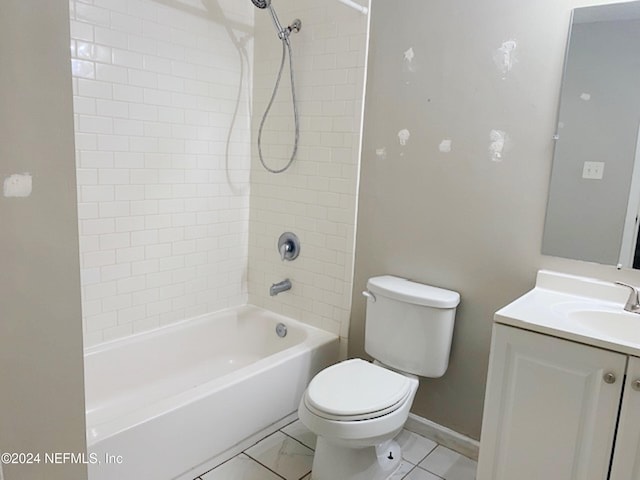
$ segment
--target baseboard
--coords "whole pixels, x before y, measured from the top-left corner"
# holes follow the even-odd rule
[[[297,412],[294,412],[289,415],[235,445],[229,449],[213,458],[203,463],[174,479],[175,480],[190,480],[209,471],[234,457],[263,439],[279,430],[297,419]]]
[[[479,452],[479,442],[443,426],[424,418],[414,414],[410,414],[404,428],[410,431],[428,438],[471,459],[477,460]]]

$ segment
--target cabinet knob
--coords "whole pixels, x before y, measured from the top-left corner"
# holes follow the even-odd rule
[[[610,372],[609,372],[605,374],[604,374],[603,378],[606,384],[612,384],[616,382],[616,376],[614,373]]]
[[[640,391],[640,379],[637,379],[632,382],[632,388],[637,391]]]

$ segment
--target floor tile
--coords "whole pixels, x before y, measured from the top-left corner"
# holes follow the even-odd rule
[[[244,454],[241,454],[214,469],[206,474],[201,476],[202,480],[282,480],[282,479]]]
[[[244,452],[249,456],[278,474],[288,480],[299,480],[311,471],[313,459],[313,451],[296,440],[278,431],[247,450]]]
[[[409,472],[416,466],[406,461],[402,461],[400,465],[400,468],[388,479],[391,480],[400,480],[404,479]]]
[[[437,447],[437,443],[418,434],[405,430],[403,430],[395,439],[400,445],[402,449],[402,455],[403,459],[415,465],[419,464],[429,453]]]
[[[311,480],[311,474],[309,474],[302,479],[303,480]]]
[[[310,448],[315,450],[317,438],[315,434],[309,430],[307,428],[300,420],[296,420],[296,421],[292,423],[281,429],[284,433],[296,439],[303,444]]]
[[[403,480],[441,480],[441,478],[431,473],[424,470],[419,467],[416,467],[411,471],[409,475],[405,476]]]
[[[421,462],[419,466],[447,480],[474,480],[478,463],[443,446],[439,446]]]

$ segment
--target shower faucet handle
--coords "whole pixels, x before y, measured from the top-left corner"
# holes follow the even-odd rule
[[[295,260],[298,256],[300,252],[300,242],[298,238],[294,233],[290,232],[285,232],[279,237],[278,244],[278,251],[280,255],[282,261],[290,261]]]

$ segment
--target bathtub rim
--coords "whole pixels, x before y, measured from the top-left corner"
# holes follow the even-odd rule
[[[135,343],[180,329],[191,323],[212,321],[209,317],[230,312],[264,312],[278,320],[295,324],[308,333],[302,341],[247,365],[172,396],[159,399],[143,407],[134,409],[116,418],[98,423],[90,424],[87,420],[85,429],[87,446],[91,447],[122,432],[154,419],[167,413],[201,400],[227,386],[240,382],[253,375],[257,375],[294,358],[303,355],[331,342],[340,342],[340,336],[275,312],[251,305],[243,305],[201,315],[127,337],[103,343],[89,348],[91,354],[95,354]],[[93,428],[99,429],[98,433],[90,434]]]
[[[145,338],[159,336],[174,330],[178,330],[184,327],[188,324],[205,322],[211,315],[220,315],[233,312],[265,312],[282,320],[283,323],[292,322],[297,325],[312,332],[326,333],[338,337],[338,335],[326,330],[308,324],[294,318],[286,315],[251,304],[245,304],[243,305],[228,307],[224,309],[206,313],[173,322],[150,329],[137,332],[127,336],[102,342],[95,345],[89,346],[83,348],[83,357],[89,356],[121,346],[124,346],[136,343]]]

